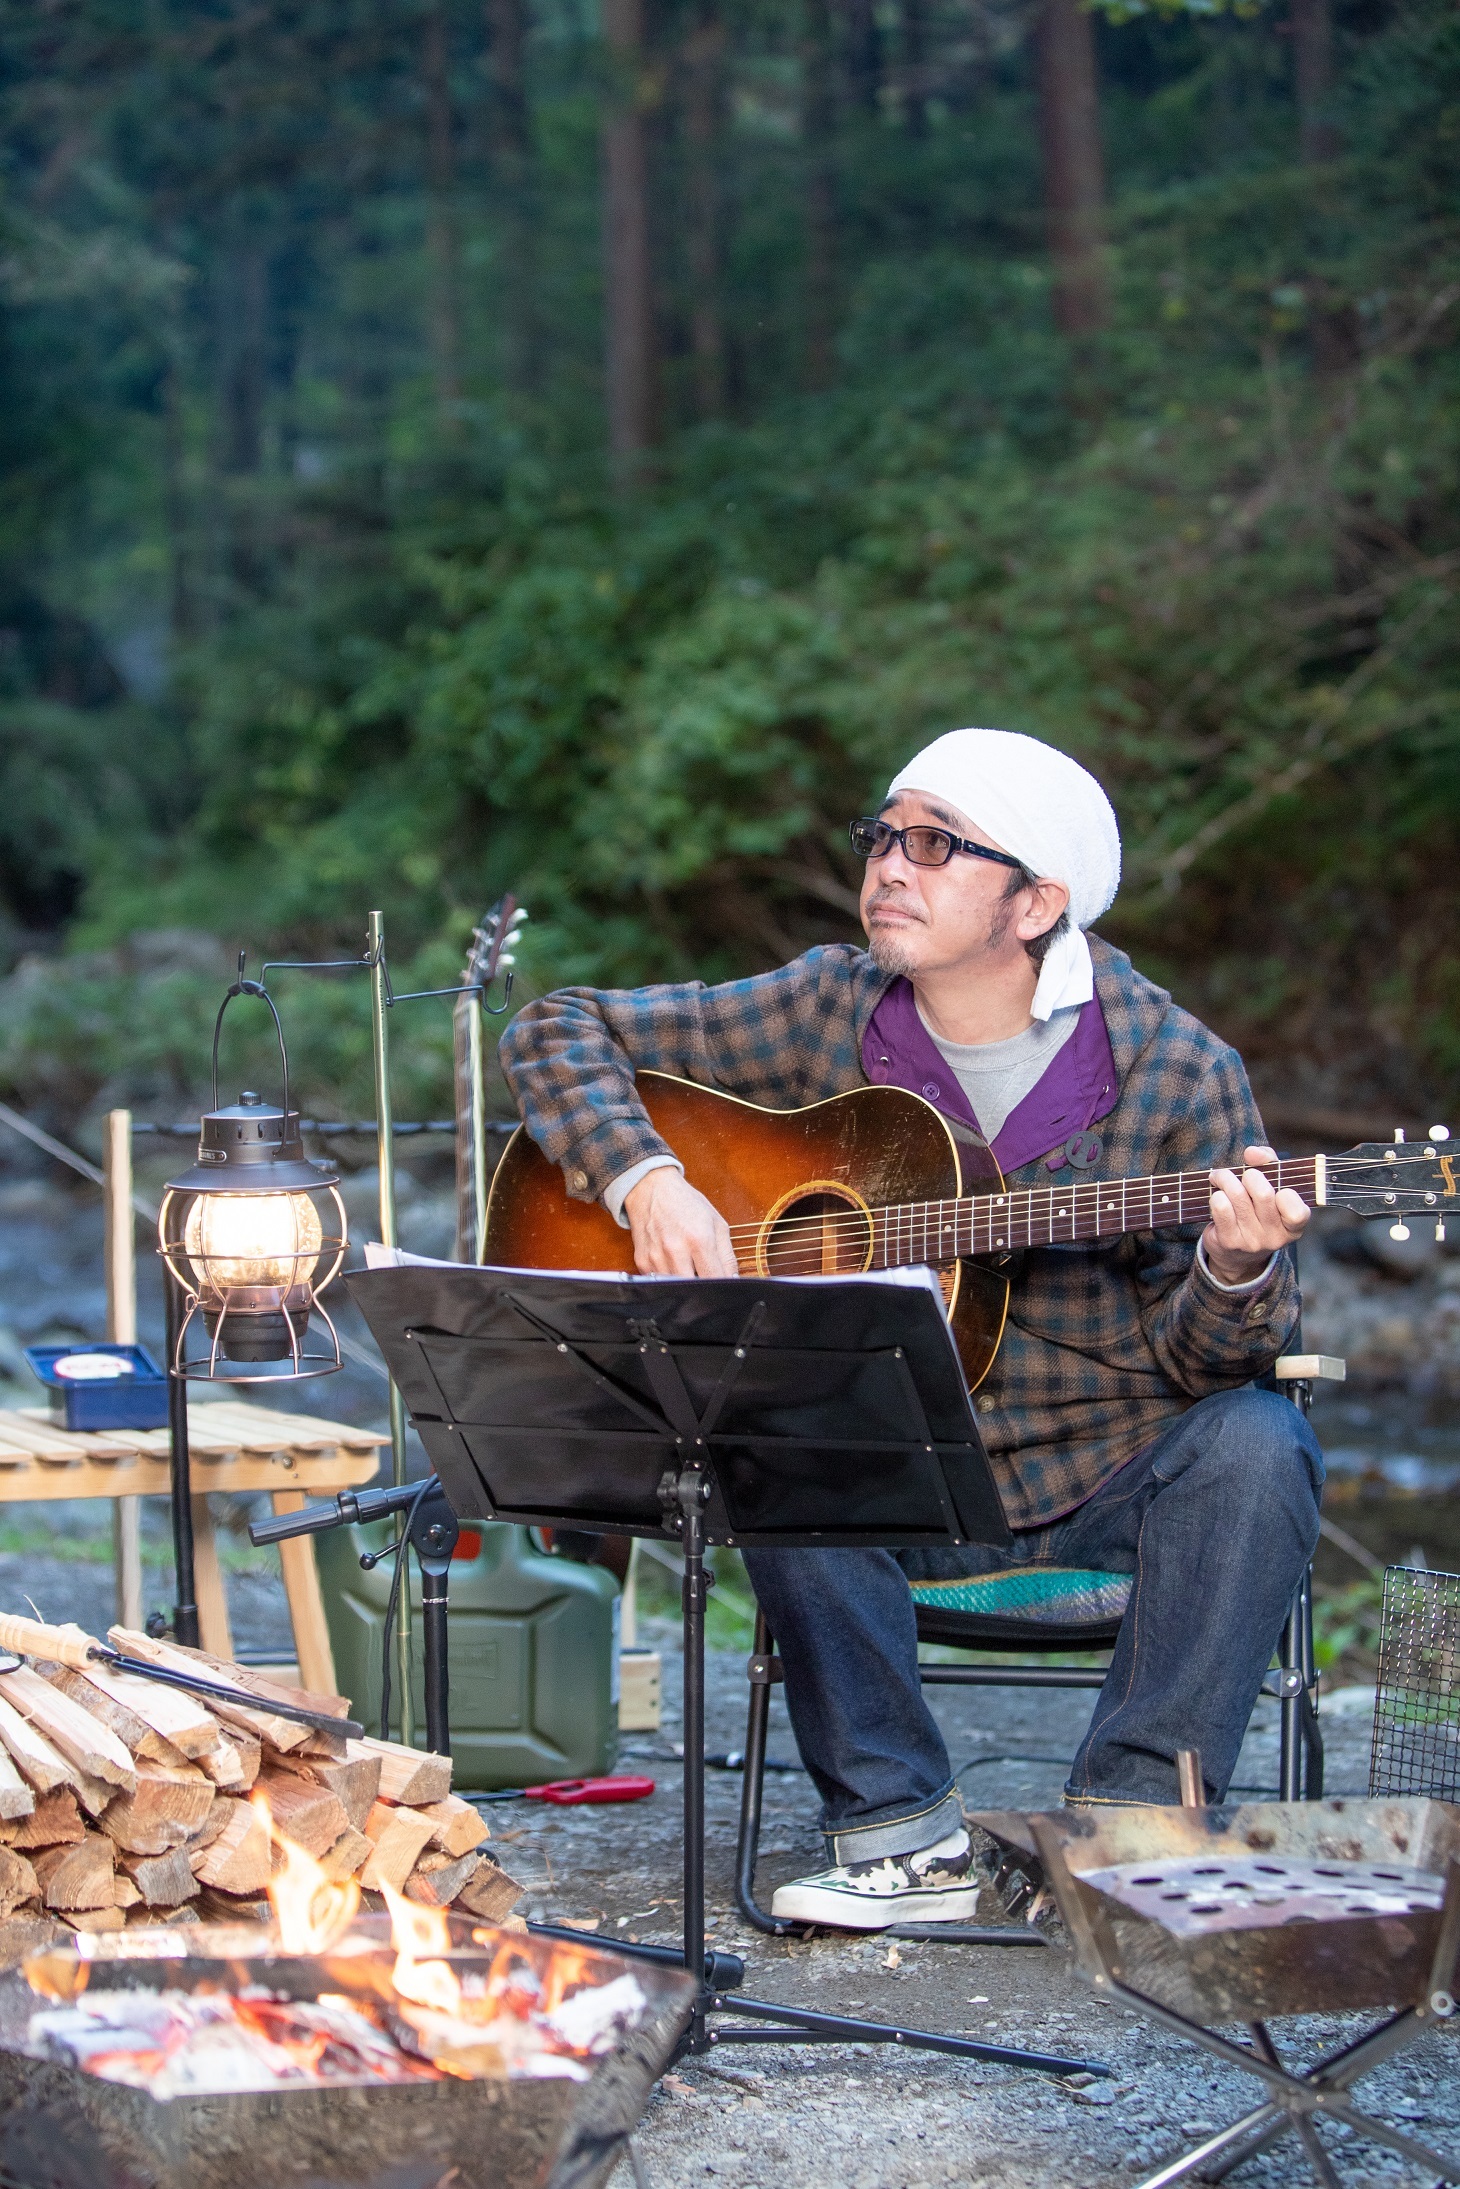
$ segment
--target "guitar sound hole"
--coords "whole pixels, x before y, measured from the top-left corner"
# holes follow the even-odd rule
[[[867,1213],[852,1200],[826,1191],[806,1194],[789,1203],[775,1218],[764,1244],[764,1266],[769,1274],[785,1276],[820,1274],[857,1273],[869,1264],[871,1249],[871,1226]]]

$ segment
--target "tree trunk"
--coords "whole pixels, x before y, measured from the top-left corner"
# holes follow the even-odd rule
[[[444,422],[455,423],[462,392],[462,353],[460,299],[460,256],[455,197],[455,154],[450,90],[447,26],[442,0],[432,0],[424,19],[423,62],[427,128],[427,238],[430,273],[430,336],[438,403]]]
[[[221,497],[219,515],[226,530],[221,559],[233,583],[247,593],[261,594],[265,583],[262,519],[255,482],[262,468],[266,385],[267,264],[261,244],[250,240],[229,250],[222,263],[219,309],[220,412],[218,434],[220,469],[227,484]]]
[[[533,291],[532,244],[535,227],[535,184],[531,119],[526,92],[524,0],[486,0],[490,105],[490,145],[502,235],[503,277],[501,288],[503,340],[502,365],[505,384],[519,395],[532,387],[536,377],[538,343]]]
[[[1291,0],[1295,87],[1299,116],[1300,157],[1305,164],[1320,164],[1332,159],[1338,151],[1338,135],[1328,114],[1333,88],[1331,0]]]
[[[176,333],[169,343],[163,378],[164,500],[169,552],[169,630],[175,645],[195,637],[198,629],[198,606],[194,590],[195,574],[193,532],[187,484],[187,458],[182,381]]]
[[[882,78],[882,40],[873,0],[843,0],[843,42],[847,88],[851,104],[873,119],[879,115]]]
[[[925,0],[902,0],[902,56],[904,76],[904,113],[907,130],[912,137],[920,139],[926,135],[928,125],[927,90],[928,39]]]
[[[691,336],[696,413],[702,420],[722,415],[725,395],[724,348],[720,306],[720,187],[718,157],[722,113],[725,30],[717,0],[700,0],[698,18],[684,46],[685,90],[684,120],[688,171],[688,249],[691,301]]]
[[[804,0],[802,35],[802,129],[806,161],[806,315],[805,378],[812,390],[826,388],[833,378],[836,268],[836,203],[832,160],[835,116],[829,0]]]
[[[1100,330],[1109,315],[1104,262],[1104,185],[1093,30],[1079,0],[1045,0],[1037,33],[1040,124],[1050,245],[1054,269],[1054,314],[1061,332],[1076,338]]]
[[[602,204],[605,293],[606,396],[610,460],[617,483],[627,486],[641,472],[654,438],[652,297],[648,215],[647,141],[642,102],[644,34],[642,0],[603,0],[603,35],[617,76],[605,106],[602,130]]]

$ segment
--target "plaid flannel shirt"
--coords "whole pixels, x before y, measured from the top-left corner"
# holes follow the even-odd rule
[[[1196,1263],[1200,1223],[1106,1241],[1028,1250],[1010,1258],[1011,1306],[1001,1350],[977,1397],[980,1425],[1011,1527],[1040,1527],[1081,1504],[1170,1421],[1204,1396],[1267,1373],[1297,1323],[1299,1298],[1291,1254],[1283,1253],[1257,1290],[1223,1292]],[[715,986],[689,982],[621,992],[566,988],[524,1007],[501,1040],[501,1060],[528,1132],[564,1171],[569,1195],[587,1200],[647,1156],[671,1153],[650,1125],[633,1083],[636,1068],[665,1071],[770,1107],[799,1107],[863,1085],[861,1035],[888,982],[861,948],[828,944],[774,972]],[[1103,1150],[1091,1177],[1141,1176],[1229,1163],[1265,1135],[1239,1055],[1134,968],[1124,954],[1091,935],[1096,982],[1120,1082],[1118,1104],[1099,1124]],[[1042,1161],[1011,1174],[1011,1186],[1050,1183]]]

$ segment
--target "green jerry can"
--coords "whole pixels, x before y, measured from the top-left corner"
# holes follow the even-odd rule
[[[496,1522],[463,1529],[450,1572],[448,1625],[449,1721],[456,1787],[482,1791],[607,1772],[617,1757],[620,1588],[610,1572],[537,1551],[526,1528]],[[359,1555],[386,1547],[395,1537],[392,1522],[336,1528],[314,1538],[339,1688],[371,1731],[378,1730],[381,1695],[381,1647],[393,1560],[362,1571]],[[414,1737],[421,1742],[425,1723],[418,1568],[411,1559]]]

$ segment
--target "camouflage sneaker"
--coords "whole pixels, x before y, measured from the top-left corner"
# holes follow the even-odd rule
[[[968,1833],[961,1829],[930,1847],[904,1854],[835,1867],[779,1887],[773,1897],[771,1911],[774,1917],[855,1930],[877,1930],[906,1921],[931,1923],[968,1921],[975,1915],[980,1890]]]

